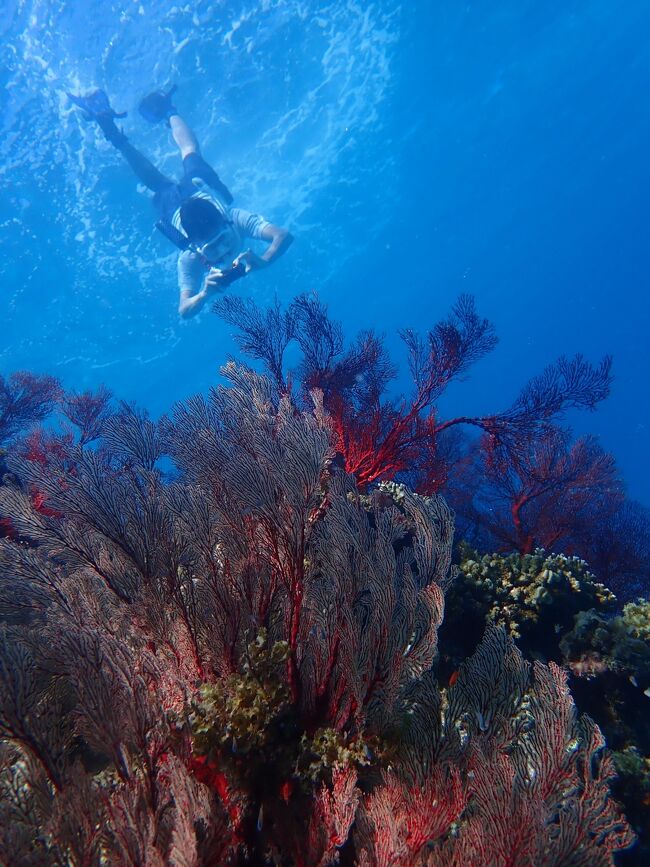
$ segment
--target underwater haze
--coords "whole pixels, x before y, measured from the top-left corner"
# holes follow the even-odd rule
[[[159,415],[173,403],[217,382],[220,365],[236,351],[229,326],[208,311],[187,322],[178,320],[175,249],[155,230],[150,198],[93,123],[86,123],[65,95],[103,87],[117,111],[128,111],[122,129],[165,173],[178,176],[181,164],[167,128],[147,125],[136,110],[142,96],[155,88],[177,84],[176,105],[198,134],[203,153],[235,195],[235,203],[290,229],[296,242],[276,265],[235,288],[265,307],[276,296],[285,304],[298,293],[315,290],[350,336],[363,327],[385,333],[390,349],[399,354],[398,328],[431,328],[463,293],[474,294],[479,312],[496,323],[499,347],[445,396],[445,410],[475,415],[507,408],[526,381],[562,354],[582,353],[595,363],[605,352],[614,355],[613,393],[594,414],[569,419],[577,432],[590,431],[616,456],[631,496],[648,504],[649,356],[649,180],[650,5],[642,0],[498,0],[494,2],[261,0],[182,3],[81,0],[3,0],[0,45],[0,112],[1,374],[20,369],[52,374],[77,391],[104,385]]]

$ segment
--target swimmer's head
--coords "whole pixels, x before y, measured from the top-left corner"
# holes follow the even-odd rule
[[[204,244],[220,232],[227,225],[223,215],[213,203],[206,199],[197,197],[189,199],[182,204],[180,210],[180,223],[189,240],[195,244]]]

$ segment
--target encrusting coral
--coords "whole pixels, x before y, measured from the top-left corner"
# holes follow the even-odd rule
[[[248,644],[242,667],[242,672],[201,686],[199,690],[199,700],[195,702],[190,718],[195,753],[205,754],[230,744],[232,753],[258,751],[274,737],[273,723],[287,713],[290,706],[290,696],[283,669],[289,655],[289,647],[286,641],[278,641],[268,648],[266,630],[262,628],[255,640]]]
[[[311,410],[301,410],[265,378],[232,363],[223,370],[231,385],[186,402],[158,426],[128,406],[101,418],[90,436],[49,438],[49,447],[9,458],[16,485],[0,487],[0,509],[10,517],[17,538],[0,540],[0,739],[0,861],[9,865],[139,865],[278,864],[441,865],[466,864],[579,865],[612,863],[614,853],[629,846],[634,836],[608,790],[615,770],[597,725],[576,714],[564,673],[555,664],[527,663],[504,628],[492,626],[447,690],[440,689],[432,670],[451,571],[453,516],[441,498],[377,491],[361,497],[354,478],[333,462],[335,433],[316,391]]]

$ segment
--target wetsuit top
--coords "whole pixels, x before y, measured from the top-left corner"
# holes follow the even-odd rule
[[[261,216],[239,208],[228,208],[215,196],[199,190],[192,198],[206,198],[220,211],[226,222],[223,240],[219,250],[219,256],[212,263],[215,267],[230,268],[235,258],[246,249],[245,238],[263,240],[262,232],[270,223]],[[207,272],[204,258],[191,250],[185,250],[178,257],[178,279],[180,291],[193,295],[200,291]],[[172,223],[175,228],[182,232],[179,207],[172,217]]]

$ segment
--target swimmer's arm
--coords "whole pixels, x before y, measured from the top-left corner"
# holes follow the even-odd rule
[[[267,265],[284,254],[294,240],[290,232],[285,229],[270,223],[264,227],[261,233],[263,239],[270,242],[268,247],[259,258]]]
[[[237,257],[234,264],[244,260],[247,273],[252,270],[260,269],[266,267],[285,253],[294,239],[289,231],[268,222],[261,232],[261,239],[270,242],[264,252],[260,256],[250,250],[248,250]]]
[[[181,290],[178,311],[181,318],[188,319],[197,314],[203,306],[208,296],[205,286],[201,291],[195,294],[191,294],[189,290]]]
[[[220,277],[224,274],[219,268],[213,268],[208,274],[202,282],[202,288],[197,292],[190,288],[181,288],[180,298],[178,311],[181,318],[188,319],[197,314],[202,308],[205,302],[210,296],[223,291],[225,287],[221,284]]]
[[[204,269],[199,259],[193,253],[185,252],[179,256],[177,266],[180,295],[178,311],[180,318],[187,319],[193,317],[201,310],[209,294],[204,279]]]

